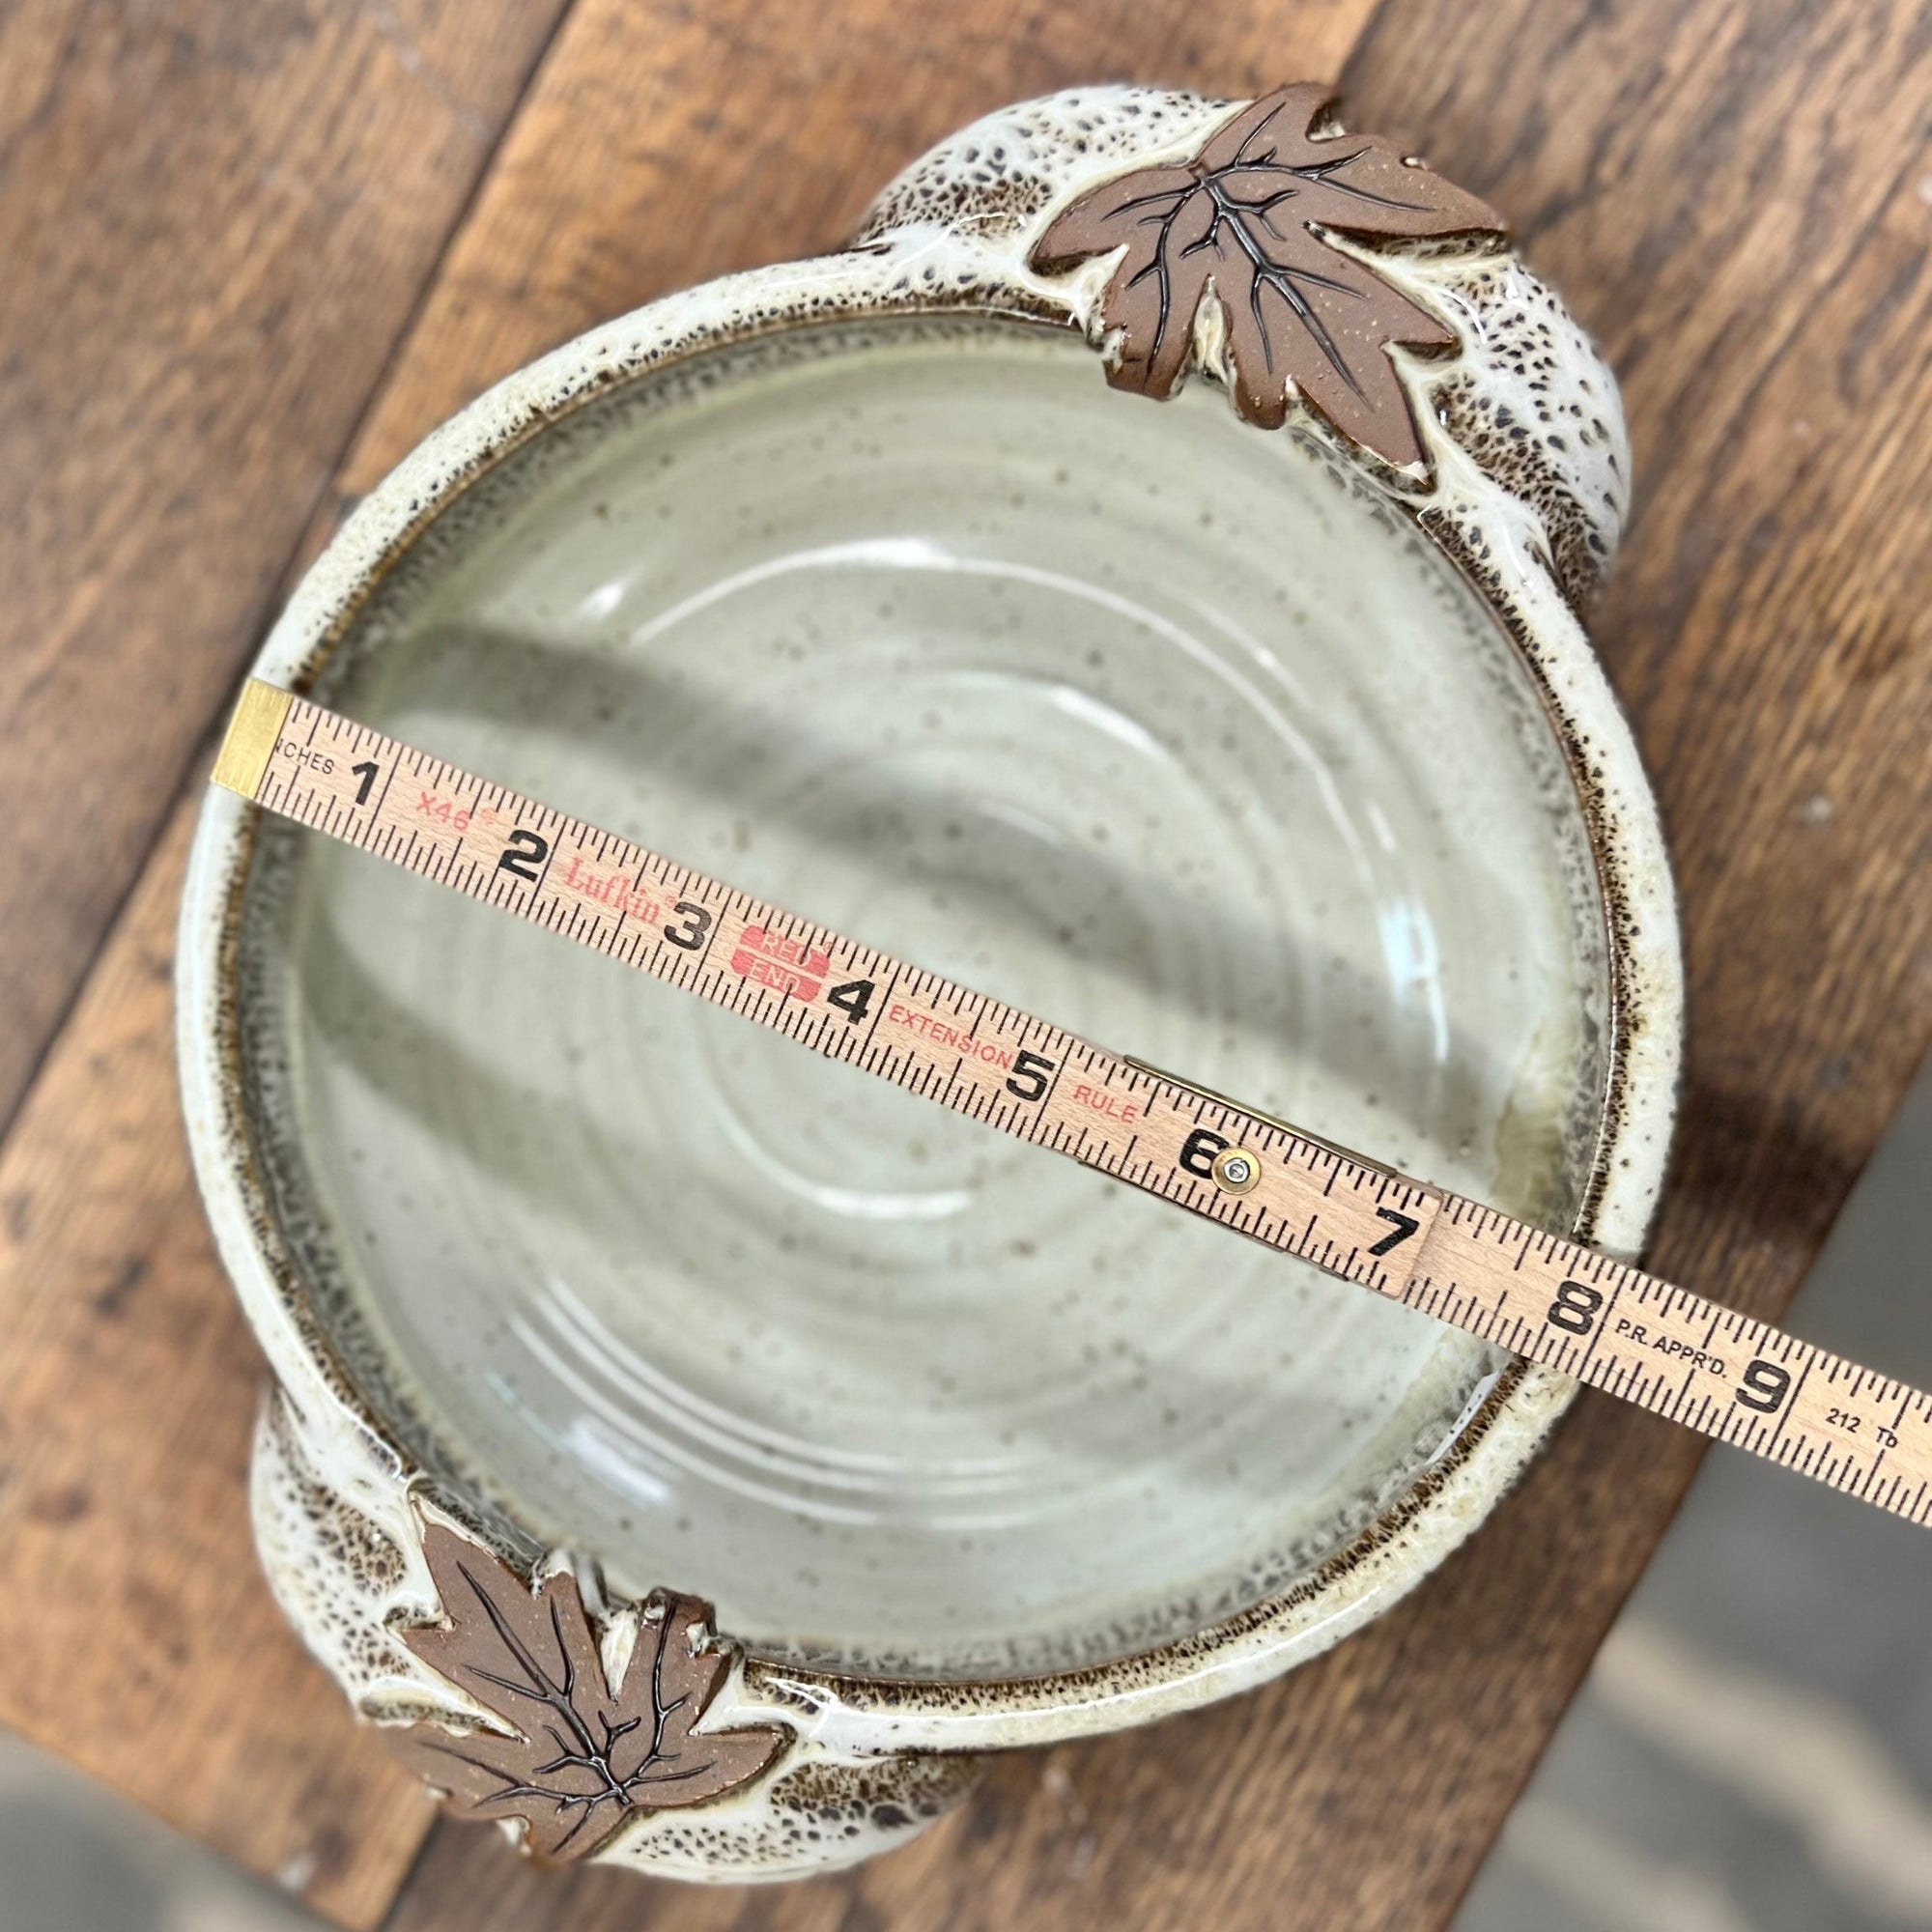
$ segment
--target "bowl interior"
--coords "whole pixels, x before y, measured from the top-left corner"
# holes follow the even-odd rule
[[[1204,384],[1163,408],[1109,392],[1087,347],[1043,327],[933,319],[813,329],[702,354],[580,411],[520,448],[410,546],[325,667],[319,694],[381,727],[1085,1034],[1520,1213],[1566,1225],[1589,1167],[1606,1067],[1606,965],[1586,831],[1554,733],[1514,647],[1433,544],[1306,440],[1246,428]],[[251,1132],[283,1234],[348,1370],[410,1453],[533,1536],[589,1550],[627,1593],[663,1583],[704,1594],[753,1649],[858,1669],[956,1677],[1088,1663],[1180,1635],[1304,1576],[1411,1486],[1496,1365],[1480,1345],[358,855],[269,824],[254,854],[239,949]]]

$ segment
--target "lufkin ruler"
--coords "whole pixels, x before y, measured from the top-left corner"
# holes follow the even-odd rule
[[[990,1126],[1060,1153],[1512,1351],[1924,1524],[1932,1520],[1932,1397],[1607,1257],[1387,1168],[861,944],[258,680],[245,686],[212,778],[260,806],[561,935]]]

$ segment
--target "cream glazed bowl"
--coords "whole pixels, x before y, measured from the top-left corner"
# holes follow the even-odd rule
[[[1629,463],[1611,377],[1483,204],[1335,118],[1320,86],[1240,103],[1117,87],[1009,108],[942,144],[892,185],[847,249],[703,285],[595,330],[503,382],[434,435],[357,508],[277,623],[255,671],[841,929],[1457,1189],[1629,1256],[1645,1236],[1666,1154],[1680,1042],[1673,891],[1650,788],[1579,619],[1618,540]],[[1147,1200],[213,793],[201,818],[183,911],[179,1037],[192,1149],[222,1256],[275,1372],[254,1459],[256,1535],[278,1601],[354,1705],[448,1799],[549,1859],[591,1858],[691,1878],[783,1877],[856,1860],[919,1832],[970,1785],[977,1754],[1144,1723],[1273,1678],[1381,1612],[1464,1539],[1533,1456],[1572,1385]]]

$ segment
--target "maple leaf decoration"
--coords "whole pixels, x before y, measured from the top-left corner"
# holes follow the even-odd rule
[[[1329,88],[1303,82],[1259,99],[1214,132],[1190,162],[1143,168],[1091,189],[1060,213],[1032,250],[1031,265],[1040,274],[1057,274],[1096,256],[1126,249],[1103,294],[1100,320],[1122,339],[1109,381],[1162,400],[1173,393],[1190,358],[1197,312],[1211,294],[1225,318],[1235,403],[1242,417],[1270,429],[1283,423],[1292,389],[1348,436],[1400,468],[1424,456],[1409,404],[1385,346],[1447,349],[1458,339],[1447,326],[1362,262],[1326,242],[1321,230],[1352,237],[1415,239],[1501,231],[1505,224],[1486,204],[1406,158],[1382,137],[1311,132],[1334,101]]]
[[[700,1735],[693,1729],[718,1690],[730,1658],[708,1639],[709,1606],[696,1599],[661,1593],[642,1607],[637,1643],[618,1690],[611,1692],[577,1580],[568,1575],[552,1576],[533,1591],[491,1551],[439,1524],[428,1524],[423,1545],[447,1622],[398,1632],[414,1655],[501,1718],[511,1731],[452,1731],[436,1722],[416,1722],[392,1740],[406,1761],[467,1816],[525,1821],[526,1850],[543,1861],[587,1857],[639,1811],[703,1803],[764,1772],[786,1741],[780,1728],[752,1727]]]

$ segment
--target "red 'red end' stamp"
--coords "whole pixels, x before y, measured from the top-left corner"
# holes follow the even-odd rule
[[[731,959],[731,970],[746,979],[808,1002],[818,998],[830,969],[830,957],[825,950],[807,947],[803,941],[769,932],[767,928],[753,925],[745,927]]]

